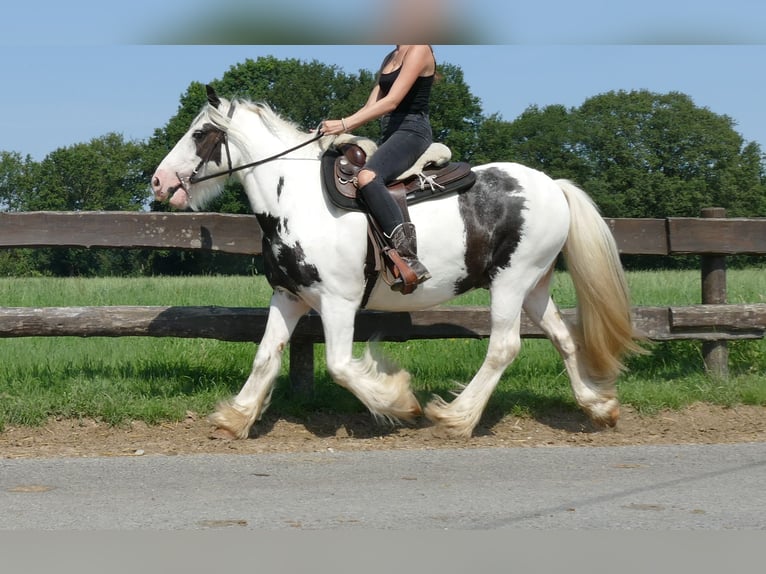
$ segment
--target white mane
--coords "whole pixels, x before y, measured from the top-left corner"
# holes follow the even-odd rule
[[[303,130],[297,123],[284,118],[274,111],[267,102],[253,102],[249,100],[239,99],[231,101],[221,98],[221,103],[218,108],[208,105],[201,115],[206,111],[210,119],[216,126],[225,131],[232,137],[243,143],[247,142],[248,136],[240,133],[233,125],[228,115],[231,104],[235,105],[239,109],[243,109],[258,116],[267,130],[278,139],[288,145],[298,144],[309,138],[313,132]],[[320,139],[318,143],[323,151],[330,147],[336,136],[327,136]],[[248,134],[251,138],[253,134]]]
[[[210,119],[216,126],[228,132],[232,132],[232,122],[228,115],[231,104],[239,110],[245,110],[258,116],[268,131],[281,140],[286,141],[301,140],[306,138],[307,132],[302,131],[297,124],[282,117],[278,114],[265,102],[254,102],[242,99],[237,99],[232,101],[221,99],[221,103],[218,108],[208,105],[206,109]]]

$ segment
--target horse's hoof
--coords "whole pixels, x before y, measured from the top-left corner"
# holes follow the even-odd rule
[[[229,430],[221,427],[216,427],[209,435],[210,440],[236,440],[236,435]]]
[[[601,428],[615,428],[620,417],[620,407],[618,402],[614,399],[597,409],[592,409],[587,413],[592,423]]]

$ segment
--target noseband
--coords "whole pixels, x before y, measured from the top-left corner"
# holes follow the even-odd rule
[[[188,187],[193,184],[219,177],[223,175],[231,176],[234,172],[258,166],[277,159],[291,152],[308,145],[318,140],[325,135],[318,129],[316,135],[304,142],[272,156],[236,167],[233,167],[229,148],[227,133],[220,128],[216,128],[217,132],[216,139],[206,156],[202,158],[192,173],[188,178],[182,178],[176,174],[184,190],[189,193]],[[199,171],[205,164],[209,162],[222,143],[226,152],[228,168],[227,170],[201,176],[198,175]],[[231,102],[227,116],[230,120],[234,113],[235,103]]]

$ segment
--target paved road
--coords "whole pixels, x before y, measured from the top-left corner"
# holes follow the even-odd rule
[[[766,528],[766,443],[732,445],[593,448],[580,447],[357,452],[323,452],[304,454],[159,456],[26,460],[0,460],[0,529],[86,530],[123,529],[197,530],[202,529],[386,529],[411,530],[476,529],[681,529],[704,530]]]

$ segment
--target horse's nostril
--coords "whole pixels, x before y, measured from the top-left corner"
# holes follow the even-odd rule
[[[160,181],[158,177],[156,176],[154,176],[152,180],[152,186],[155,188],[159,188],[160,186]]]

